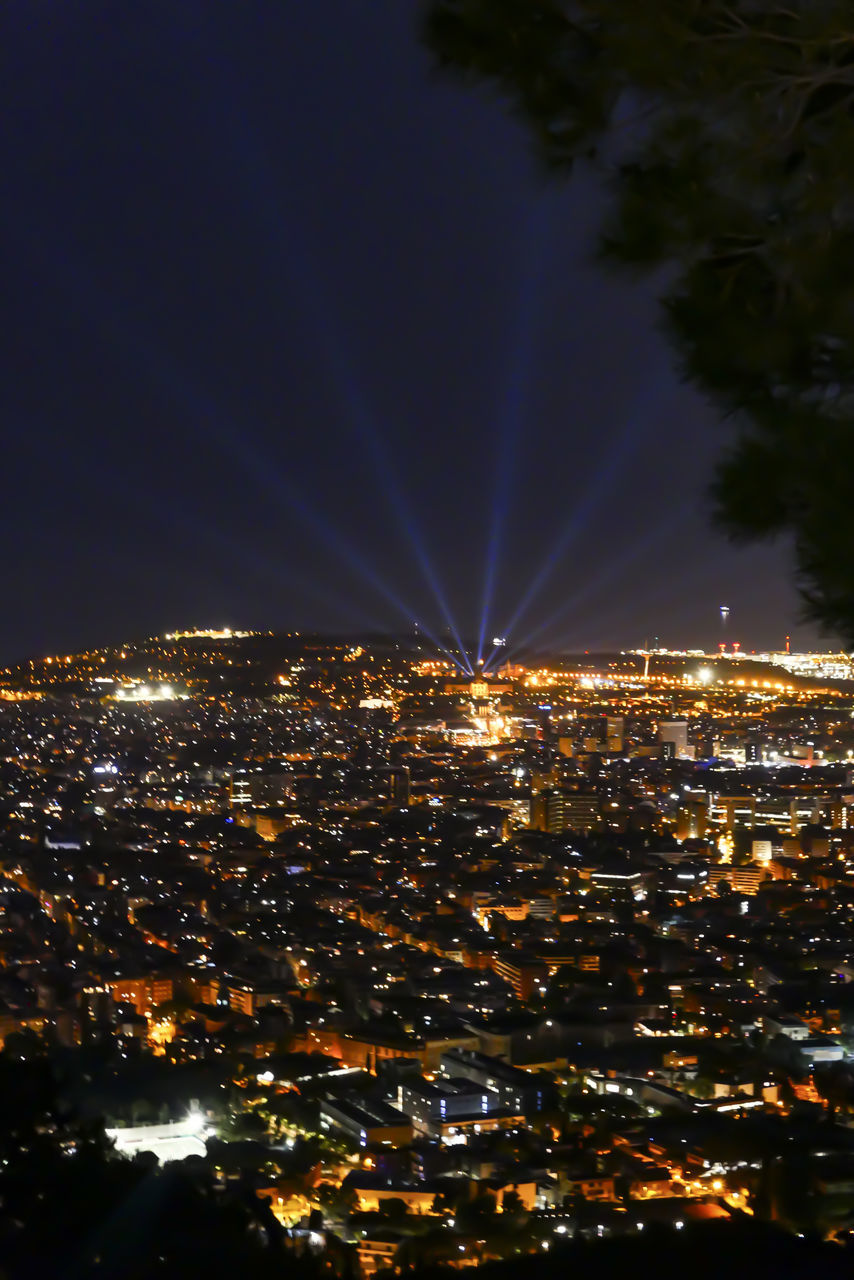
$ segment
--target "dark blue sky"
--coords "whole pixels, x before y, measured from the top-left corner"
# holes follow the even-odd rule
[[[277,628],[403,627],[411,613],[437,630],[448,624],[440,596],[462,632],[477,635],[485,595],[494,599],[488,634],[503,630],[529,595],[511,635],[584,647],[635,643],[714,644],[719,637],[718,605],[731,605],[730,633],[748,648],[781,643],[798,610],[780,550],[734,551],[709,531],[703,490],[725,435],[691,390],[678,384],[650,289],[605,274],[590,260],[601,199],[589,176],[553,188],[538,175],[522,132],[494,100],[438,78],[418,42],[416,1],[194,0],[130,4],[10,0],[2,16],[0,180],[5,217],[0,402],[4,421],[3,516],[6,548],[0,659],[61,650],[202,622]],[[496,572],[486,585],[490,545]]]

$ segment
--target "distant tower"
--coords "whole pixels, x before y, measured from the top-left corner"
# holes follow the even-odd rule
[[[390,798],[393,804],[398,807],[409,807],[411,803],[411,774],[408,766],[399,766],[389,770],[390,786]]]

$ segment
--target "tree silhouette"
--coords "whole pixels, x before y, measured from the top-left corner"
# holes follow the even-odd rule
[[[405,1200],[398,1198],[385,1198],[380,1201],[379,1207],[379,1211],[382,1216],[390,1221],[397,1222],[401,1222],[409,1217],[409,1208]]]
[[[184,1280],[241,1275],[253,1280],[281,1275],[286,1268],[296,1280],[315,1275],[317,1268],[311,1259],[295,1259],[269,1207],[242,1184],[225,1190],[217,1185],[210,1163],[199,1156],[161,1168],[150,1153],[132,1160],[116,1155],[100,1124],[82,1123],[64,1104],[50,1060],[44,1055],[18,1060],[4,1053],[0,1058],[0,1273],[9,1280],[99,1276],[107,1280],[144,1280],[154,1276]]]
[[[538,153],[554,173],[567,174],[580,158],[602,165],[614,194],[601,245],[608,258],[641,271],[657,271],[664,319],[684,371],[735,429],[712,488],[718,522],[737,541],[790,537],[805,614],[854,644],[854,566],[847,497],[854,468],[854,299],[847,283],[854,239],[854,212],[847,173],[854,154],[854,33],[848,0],[655,0],[429,0],[424,26],[426,40],[444,67],[494,85],[531,130]]]

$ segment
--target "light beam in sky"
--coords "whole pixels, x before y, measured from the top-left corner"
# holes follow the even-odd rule
[[[519,298],[515,307],[506,377],[499,411],[498,430],[492,443],[496,459],[492,508],[487,549],[477,649],[478,663],[483,659],[510,505],[512,483],[522,429],[527,411],[537,331],[537,321],[541,304],[540,288],[548,250],[550,228],[546,216],[546,207],[543,202],[528,213],[524,234],[522,275]]]

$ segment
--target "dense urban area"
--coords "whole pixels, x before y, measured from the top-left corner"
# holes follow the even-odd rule
[[[578,1249],[601,1272],[650,1245],[684,1266],[689,1238],[711,1258],[720,1243],[762,1244],[766,1259],[813,1248],[827,1268],[848,1255],[854,1223],[854,675],[844,656],[646,651],[606,655],[493,657],[481,667],[416,637],[337,639],[191,630],[141,643],[31,661],[0,673],[2,968],[0,972],[0,1268],[15,1278],[75,1260],[76,1274],[145,1274],[152,1258],[169,1274],[386,1274],[419,1268],[525,1265],[540,1270]]]

